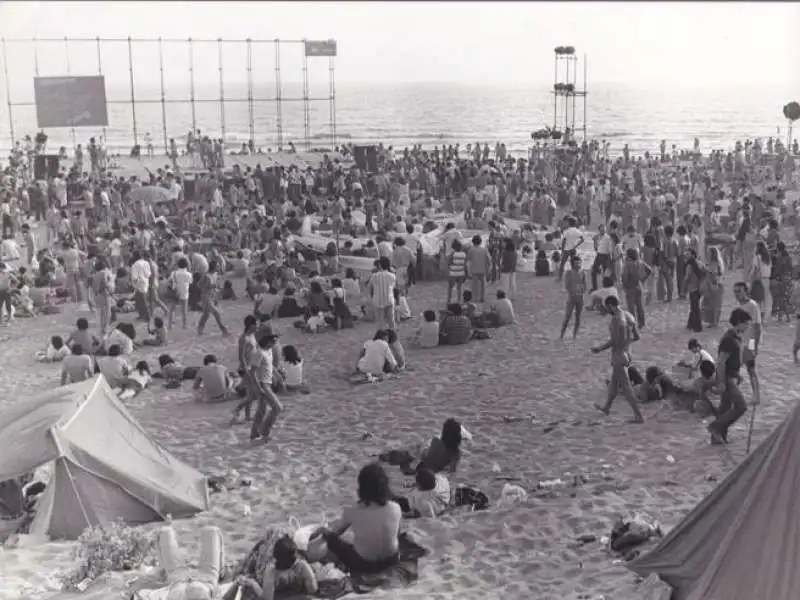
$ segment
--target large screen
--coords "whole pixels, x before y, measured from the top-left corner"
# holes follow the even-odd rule
[[[34,77],[34,89],[38,128],[77,127],[105,127],[109,124],[104,76],[68,76],[64,77]]]

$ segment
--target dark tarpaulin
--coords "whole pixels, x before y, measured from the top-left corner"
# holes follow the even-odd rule
[[[653,551],[629,564],[630,569],[643,577],[655,572],[675,589],[674,600],[797,600],[800,588],[800,429],[800,403],[787,418],[756,450],[669,533]]]

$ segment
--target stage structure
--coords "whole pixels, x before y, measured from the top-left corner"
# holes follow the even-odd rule
[[[145,104],[160,104],[163,145],[166,154],[170,137],[183,139],[186,131],[170,130],[167,115],[167,105],[184,105],[190,108],[192,131],[210,124],[197,122],[197,105],[219,102],[219,125],[223,140],[227,141],[226,132],[225,103],[246,104],[250,139],[258,146],[259,137],[270,133],[257,129],[255,105],[275,104],[275,124],[274,139],[279,149],[287,142],[284,127],[284,103],[303,102],[304,142],[307,149],[312,145],[310,114],[310,102],[327,102],[330,146],[336,145],[335,58],[338,50],[336,40],[231,39],[109,38],[66,38],[4,38],[0,40],[9,122],[9,130],[12,146],[16,141],[14,107],[35,107],[38,129],[69,128],[75,144],[77,127],[102,127],[104,136],[109,123],[108,105],[129,105],[132,127],[130,145],[139,145],[143,142],[137,119],[137,106]],[[136,93],[134,49],[139,44],[157,45],[160,76],[160,98],[144,100]],[[9,79],[9,54],[13,55],[13,47],[29,44],[33,48],[34,102],[14,101]],[[168,97],[165,91],[164,45],[183,45],[188,48],[189,98]],[[217,48],[217,68],[219,72],[219,94],[217,99],[197,98],[195,82],[195,47],[202,44],[215,44]],[[126,54],[130,96],[124,98],[106,98],[101,47],[107,44]],[[243,44],[246,48],[246,91],[244,95],[226,96],[223,57],[226,46]],[[301,96],[285,95],[282,83],[281,47],[302,45],[302,92]],[[259,97],[254,94],[255,83],[261,74],[255,72],[253,57],[257,47],[266,45],[272,47],[274,58],[273,74],[275,83],[274,94],[269,97]],[[93,74],[72,75],[70,49],[73,44],[93,44],[96,48],[96,63]],[[326,96],[310,97],[308,60],[328,58],[328,91]],[[65,73],[40,75],[39,48],[47,45],[61,45],[64,55]],[[214,67],[206,64],[201,67],[206,71]]]
[[[583,57],[583,89],[579,89],[577,81],[578,59],[573,46],[560,46],[555,48],[555,72],[553,90],[553,127],[552,131],[558,138],[563,139],[567,138],[574,139],[576,128],[577,100],[581,98],[583,113],[582,125],[583,139],[587,140],[587,65],[586,56]]]

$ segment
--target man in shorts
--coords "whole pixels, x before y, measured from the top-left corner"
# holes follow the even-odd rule
[[[760,388],[758,376],[756,372],[756,359],[760,344],[762,332],[762,322],[760,308],[757,302],[750,297],[747,282],[737,282],[734,287],[734,293],[739,306],[751,316],[750,327],[742,334],[742,362],[747,370],[753,394],[753,404],[757,405],[760,400]]]

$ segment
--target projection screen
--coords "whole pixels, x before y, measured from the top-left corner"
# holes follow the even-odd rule
[[[108,112],[104,76],[34,77],[34,89],[38,128],[81,127],[108,127]]]

